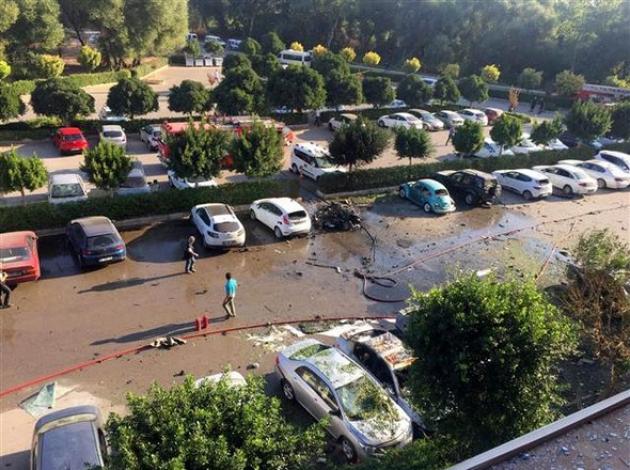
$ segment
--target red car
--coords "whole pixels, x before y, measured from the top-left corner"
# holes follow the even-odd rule
[[[81,153],[88,148],[88,143],[80,129],[73,127],[59,128],[53,137],[53,144],[57,147],[61,154]]]
[[[34,281],[40,278],[41,274],[37,243],[37,237],[35,233],[30,231],[22,231],[0,234],[0,270],[4,271],[8,276],[7,283],[10,285],[15,285],[23,282]]]

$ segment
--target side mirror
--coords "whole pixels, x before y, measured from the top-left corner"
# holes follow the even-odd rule
[[[328,411],[330,416],[341,417],[341,412],[339,408],[334,408]]]

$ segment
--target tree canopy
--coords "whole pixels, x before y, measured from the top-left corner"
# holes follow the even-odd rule
[[[16,118],[25,112],[25,106],[14,87],[13,87],[0,83],[0,122]]]
[[[226,71],[223,79],[216,88],[213,88],[212,97],[220,112],[230,115],[251,114],[259,112],[263,110],[265,105],[264,88],[261,79],[250,66],[237,66]]]
[[[375,159],[384,151],[388,144],[390,139],[390,135],[389,131],[379,128],[373,121],[365,121],[361,117],[349,124],[343,126],[336,131],[332,141],[329,145],[329,152],[335,164],[348,167],[350,171],[357,166],[371,162]]]
[[[85,116],[95,111],[94,106],[94,98],[83,90],[74,85],[69,82],[58,79],[52,79],[44,81],[38,82],[31,96],[31,105],[36,114],[48,116],[58,116],[63,122],[68,123],[77,116]]]
[[[427,131],[421,129],[400,127],[396,129],[396,134],[394,146],[399,157],[400,158],[408,158],[410,166],[413,158],[428,158],[433,153],[434,149],[431,138]]]
[[[562,134],[564,127],[561,118],[555,118],[552,120],[545,120],[535,124],[531,133],[531,140],[538,145],[547,145],[552,140],[557,138]]]
[[[399,84],[396,93],[397,97],[403,100],[410,107],[420,107],[429,102],[433,95],[433,89],[419,77],[415,75],[407,75]]]
[[[330,106],[357,104],[363,100],[362,84],[358,76],[351,73],[350,67],[345,59],[339,54],[335,54],[329,51],[317,56],[313,62],[312,67],[321,74],[325,81],[326,95],[326,103]]]
[[[590,101],[576,101],[565,117],[565,123],[568,130],[574,135],[585,142],[589,142],[605,134],[610,130],[612,124],[610,110],[603,106]]]
[[[177,112],[182,112],[187,114],[200,113],[208,109],[210,98],[210,90],[204,87],[202,83],[191,80],[184,80],[178,85],[174,85],[169,91],[169,95],[168,99],[169,105],[169,110]]]
[[[611,135],[618,138],[629,139],[630,137],[630,102],[622,102],[615,106],[612,111],[612,123],[610,131]]]
[[[465,120],[463,125],[457,127],[452,139],[453,145],[456,151],[466,156],[472,155],[483,147],[484,136],[481,124],[469,120]]]
[[[522,127],[521,120],[516,117],[505,114],[503,114],[499,119],[495,121],[491,130],[490,131],[490,136],[500,147],[500,154],[502,154],[503,149],[506,147],[511,147],[517,144],[522,139]]]
[[[269,127],[260,122],[255,122],[252,127],[243,132],[240,137],[235,137],[232,143],[230,152],[234,161],[234,169],[251,177],[262,177],[271,175],[281,170],[283,158],[283,139],[281,134],[273,127]]]
[[[488,86],[481,76],[473,75],[460,79],[458,86],[462,96],[471,103],[485,101],[489,98],[488,91]]]
[[[17,154],[16,150],[12,149],[11,150],[0,154],[0,192],[4,193],[14,191],[20,191],[24,202],[25,193],[27,190],[31,192],[46,185],[48,178],[48,173],[41,159],[34,155],[31,157],[23,157]]]
[[[291,109],[296,109],[300,112],[306,109],[318,109],[323,107],[326,101],[326,91],[323,77],[315,70],[309,67],[292,65],[284,69],[279,69],[270,77],[267,86],[267,96],[270,104],[276,106],[286,106]]]
[[[191,179],[201,177],[208,179],[219,176],[221,169],[221,163],[229,149],[229,135],[224,131],[212,128],[207,128],[203,125],[194,125],[191,121],[185,132],[170,138],[167,143],[170,151],[168,163],[169,167],[178,177]]]
[[[87,150],[84,155],[84,161],[82,169],[90,174],[90,178],[99,189],[111,191],[119,187],[126,179],[132,167],[132,163],[131,158],[126,155],[124,150],[121,146],[107,142],[99,142],[97,145]]]
[[[129,78],[122,78],[109,91],[107,99],[107,105],[114,113],[119,115],[128,116],[133,119],[134,116],[143,115],[159,109],[158,96],[148,84],[135,77]]]
[[[460,91],[455,81],[451,75],[442,75],[438,80],[435,85],[433,93],[434,98],[442,102],[442,103],[447,102],[456,103],[459,99],[461,95]]]
[[[376,77],[366,76],[363,80],[363,92],[365,101],[377,107],[389,104],[395,97],[395,91],[392,85],[391,79],[386,77]]]

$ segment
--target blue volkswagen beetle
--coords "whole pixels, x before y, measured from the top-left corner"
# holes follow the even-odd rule
[[[455,211],[455,204],[448,191],[441,183],[431,179],[422,179],[415,182],[408,182],[401,185],[399,189],[399,194],[401,198],[406,199],[422,207],[426,213],[434,212],[438,214],[443,214]]]

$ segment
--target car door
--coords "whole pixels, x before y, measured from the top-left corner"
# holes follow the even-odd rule
[[[300,381],[299,386],[295,388],[296,397],[302,405],[315,419],[319,420],[328,415],[333,406],[338,409],[333,393],[323,380],[312,370],[304,365],[296,369],[297,380]]]
[[[58,149],[60,146],[60,132],[58,131],[54,134],[53,139],[53,143]]]
[[[71,250],[76,254],[80,253],[81,247],[81,241],[82,229],[78,223],[71,223],[68,229],[67,235]]]
[[[313,179],[315,178],[314,163],[314,158],[309,155],[305,154],[303,157],[303,161],[304,161],[302,169],[303,173]]]
[[[533,184],[532,178],[526,175],[521,173],[515,172],[514,181],[514,188],[518,193],[522,193],[528,190],[531,191]]]
[[[558,182],[558,187],[562,188],[568,184],[573,189],[575,182],[571,174],[567,171],[561,168],[558,168],[555,175]]]
[[[274,224],[273,223],[273,215],[271,211],[271,204],[267,202],[262,202],[264,203],[259,204],[258,208],[259,210],[255,213],[259,221],[268,227],[273,228]]]
[[[200,234],[204,236],[210,227],[211,223],[207,213],[204,208],[199,208],[195,210],[194,218],[195,224]]]
[[[425,187],[421,184],[423,183],[417,182],[410,186],[409,197],[409,199],[413,202],[418,204],[422,204],[422,200],[421,193],[423,187]]]

